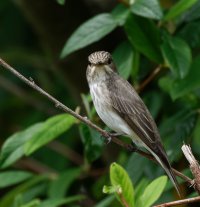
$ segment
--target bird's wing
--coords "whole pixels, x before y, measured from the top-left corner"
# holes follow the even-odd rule
[[[141,99],[130,84],[126,81],[116,74],[115,73],[112,77],[113,80],[109,83],[113,85],[107,86],[109,87],[110,95],[111,100],[113,109],[118,113],[120,117],[122,117],[131,128],[137,135],[150,149],[154,151],[161,150],[157,149],[159,145],[162,149],[162,146],[160,140],[160,138],[156,125],[150,113]],[[155,146],[157,146],[156,149],[155,148],[154,150]]]
[[[142,141],[151,151],[155,157],[157,161],[161,164],[172,181],[177,191],[180,196],[180,190],[176,178],[173,173],[165,151],[162,145],[157,127],[150,113],[141,99],[130,84],[115,73],[111,78],[114,80],[109,81],[108,88],[110,92],[110,96],[113,108],[123,120],[127,121],[126,122]]]

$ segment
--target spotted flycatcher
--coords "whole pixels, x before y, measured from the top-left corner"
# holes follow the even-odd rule
[[[124,79],[118,75],[116,68],[111,57],[110,53],[103,51],[99,51],[91,54],[88,58],[88,62],[89,62],[86,73],[92,99],[96,110],[98,114],[105,124],[111,129],[118,133],[126,135],[131,138],[134,143],[138,145],[147,149],[151,153],[164,169],[174,185],[178,193],[180,194],[179,187],[175,176],[173,172],[165,151],[161,142],[160,136],[156,125],[150,113],[142,100],[132,86]]]

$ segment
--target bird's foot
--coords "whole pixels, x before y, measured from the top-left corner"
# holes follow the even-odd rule
[[[116,137],[121,136],[126,134],[123,133],[113,132],[109,132],[109,136],[112,137]]]
[[[110,143],[112,141],[112,137],[108,136],[109,137],[106,137],[102,135],[101,138],[103,141],[105,145],[106,143],[106,145]]]
[[[115,133],[108,132],[108,136],[105,141],[106,146],[108,144],[112,141],[112,137],[117,137],[125,134],[121,133],[117,133],[113,132]]]

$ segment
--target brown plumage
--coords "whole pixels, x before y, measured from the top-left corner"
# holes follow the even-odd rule
[[[156,125],[150,113],[142,100],[132,86],[125,80],[117,74],[111,55],[108,52],[100,51],[91,54],[88,59],[89,63],[87,70],[87,79],[89,84],[90,90],[91,95],[97,112],[100,117],[105,123],[109,127],[116,132],[123,133],[130,137],[137,145],[144,147],[150,152],[161,165],[164,169],[170,178],[174,185],[178,193],[180,194],[179,187],[177,183],[176,179],[173,173],[165,151],[161,142],[160,136]]]

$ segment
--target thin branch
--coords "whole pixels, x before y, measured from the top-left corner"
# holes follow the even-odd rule
[[[97,131],[104,137],[109,141],[110,141],[110,133],[102,129],[93,123],[86,117],[84,117],[80,115],[63,104],[55,98],[41,88],[36,84],[32,78],[28,79],[25,77],[11,66],[4,61],[0,58],[0,65],[1,65],[6,69],[8,70],[24,82],[32,88],[39,92],[41,94],[48,98],[48,99],[56,105],[54,106],[73,116],[79,120]],[[116,144],[129,150],[133,149],[131,148],[133,147],[129,144],[127,144],[125,143],[113,136],[112,138],[112,142],[116,143]]]
[[[156,77],[154,76],[158,76],[156,75],[161,71],[162,67],[162,65],[158,65],[157,68],[155,68],[151,74],[140,84],[137,90],[139,92],[141,92],[147,85],[148,84]]]
[[[174,201],[171,202],[160,204],[153,207],[164,207],[175,206],[179,205],[192,203],[197,202],[199,202],[200,200],[200,196],[197,196],[199,197],[185,199],[176,201]]]
[[[130,144],[125,143],[119,139],[115,136],[113,136],[108,132],[102,129],[96,125],[88,119],[87,118],[80,115],[63,104],[55,98],[41,88],[37,85],[35,84],[34,80],[31,79],[33,78],[28,79],[21,74],[11,66],[4,61],[0,58],[0,65],[1,65],[6,69],[8,70],[24,82],[32,88],[39,92],[41,94],[48,98],[50,101],[54,103],[56,107],[69,114],[73,116],[90,127],[94,129],[98,132],[109,142],[110,142],[110,140],[114,143],[129,151],[134,152],[136,152],[141,155],[147,158],[156,162],[156,161],[153,156],[139,149],[136,149]],[[184,175],[182,173],[175,170],[174,171],[175,174],[183,179],[190,184],[191,184],[191,179]]]
[[[190,164],[190,168],[192,173],[194,177],[193,185],[194,189],[198,192],[199,195],[200,193],[200,167],[198,162],[195,158],[191,150],[190,146],[188,146],[184,144],[181,149],[182,149],[183,152],[186,158]]]
[[[46,173],[48,172],[49,174],[49,172],[56,175],[58,173],[55,170],[44,164],[32,158],[24,158],[16,162],[14,166],[17,168],[29,170],[38,174]]]
[[[129,7],[130,6],[128,2],[129,1],[123,0],[118,0],[119,3],[121,3],[127,7]]]
[[[74,163],[78,165],[82,165],[83,163],[84,162],[82,157],[76,152],[68,147],[68,146],[61,143],[57,141],[53,141],[49,143],[48,144],[47,146],[53,150],[60,154],[64,157],[65,157]]]
[[[124,207],[129,207],[128,203],[127,202],[122,193],[122,191],[123,190],[119,189],[118,188],[117,193]],[[120,186],[120,188],[121,188],[121,187]]]
[[[193,180],[188,177],[180,172],[173,168],[172,169],[175,175],[181,178],[186,181],[189,185],[192,185],[193,181]]]

